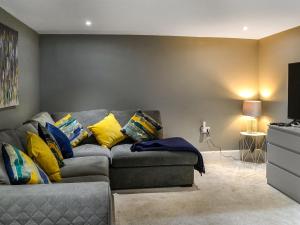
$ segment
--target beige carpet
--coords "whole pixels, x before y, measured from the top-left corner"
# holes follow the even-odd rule
[[[213,153],[209,152],[203,154],[205,160],[207,173],[201,177],[197,172],[195,175],[195,186],[190,188],[172,188],[124,191],[113,194],[115,195],[116,225],[227,225],[300,225],[300,205],[266,184],[266,179],[265,164],[258,164],[246,163],[223,156],[233,154],[230,152],[225,152],[222,157],[219,152]]]

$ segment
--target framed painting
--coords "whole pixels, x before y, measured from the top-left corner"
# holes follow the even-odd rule
[[[18,53],[17,49],[18,37],[18,32],[0,23],[0,108],[10,107],[19,105],[19,81],[18,60]]]

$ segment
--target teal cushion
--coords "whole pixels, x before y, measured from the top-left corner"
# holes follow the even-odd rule
[[[2,151],[3,159],[7,173],[11,184],[49,184],[50,182],[46,173],[33,162],[32,159],[23,152],[17,148],[9,144],[4,143],[2,146]]]

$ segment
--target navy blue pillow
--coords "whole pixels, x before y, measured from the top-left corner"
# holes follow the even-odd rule
[[[55,139],[60,148],[61,151],[64,158],[72,158],[73,156],[73,152],[71,144],[68,138],[60,129],[53,125],[49,123],[46,123],[46,127],[47,129],[52,135]]]

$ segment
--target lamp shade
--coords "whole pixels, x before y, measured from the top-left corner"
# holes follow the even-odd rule
[[[243,103],[243,115],[253,117],[257,117],[261,115],[262,106],[262,102],[258,100],[245,100]]]

